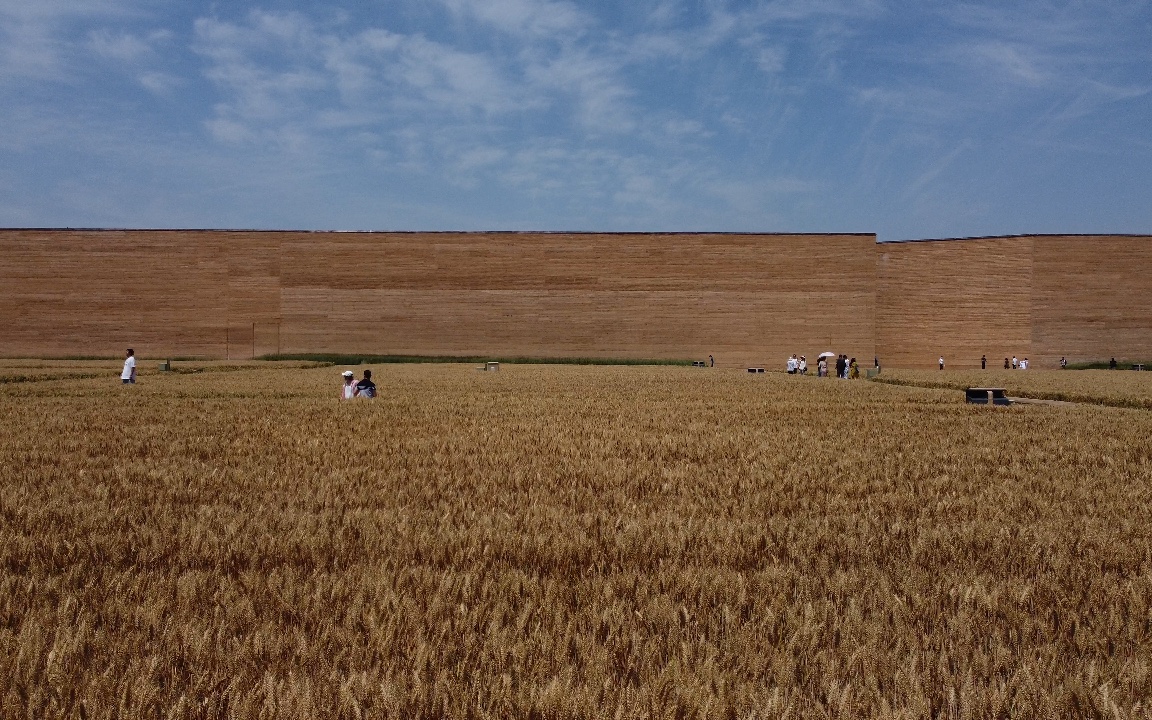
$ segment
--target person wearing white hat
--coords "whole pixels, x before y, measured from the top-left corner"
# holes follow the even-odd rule
[[[342,389],[341,400],[352,400],[355,396],[354,374],[351,370],[347,370],[342,373],[344,383]]]

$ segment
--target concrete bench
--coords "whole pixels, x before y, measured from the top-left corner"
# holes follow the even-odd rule
[[[966,402],[970,404],[1011,405],[1011,400],[1006,396],[1004,388],[987,388],[971,387],[966,389]]]

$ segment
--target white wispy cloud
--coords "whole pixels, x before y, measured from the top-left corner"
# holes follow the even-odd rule
[[[437,116],[476,113],[496,115],[524,108],[534,101],[492,58],[480,53],[463,51],[418,35],[406,35],[375,27],[343,35],[324,30],[302,15],[253,12],[244,24],[202,18],[195,22],[195,50],[209,62],[204,74],[224,92],[215,120],[211,127],[219,138],[252,139],[265,135],[261,125],[290,121],[305,126],[333,128],[332,117],[368,124],[387,114],[430,114]],[[250,125],[248,133],[238,133],[238,126]]]
[[[537,38],[563,35],[570,38],[572,34],[585,30],[594,24],[592,18],[583,12],[573,3],[554,0],[438,0],[458,16],[481,22],[510,34]]]
[[[89,35],[89,46],[95,53],[104,57],[129,62],[134,61],[151,52],[151,45],[146,41],[134,35],[126,33],[114,33],[108,30],[93,31]]]
[[[525,72],[535,88],[542,89],[545,93],[567,95],[574,99],[575,117],[584,128],[597,131],[626,132],[635,128],[634,110],[628,103],[634,92],[620,77],[622,67],[620,59],[596,55],[584,50],[565,51],[548,61],[528,67]]]
[[[111,0],[0,0],[0,82],[27,79],[55,81],[67,79],[75,68],[76,47],[71,35],[77,25],[103,19],[129,17],[138,11],[132,2],[119,3]]]

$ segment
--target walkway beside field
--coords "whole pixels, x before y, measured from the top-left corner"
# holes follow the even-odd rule
[[[1041,399],[1025,397],[1015,397],[1009,396],[1008,398],[1013,404],[1063,406],[1068,407],[1087,404],[1087,403],[1074,402],[1070,401]]]

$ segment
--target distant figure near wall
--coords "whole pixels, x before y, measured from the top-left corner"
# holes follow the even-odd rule
[[[987,364],[987,360],[986,355],[982,355],[981,360],[981,369],[985,371]]]
[[[944,370],[945,366],[945,360],[943,356],[941,355],[938,360],[939,366],[939,370]]]
[[[121,376],[122,384],[136,384],[136,360],[134,356],[134,350],[130,348],[126,350],[126,355]]]

